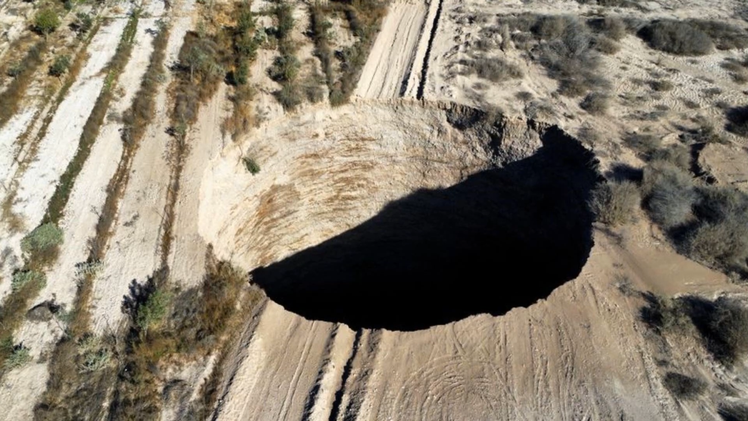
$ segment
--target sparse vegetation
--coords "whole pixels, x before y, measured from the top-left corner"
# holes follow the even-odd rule
[[[667,372],[663,380],[663,384],[668,391],[674,395],[677,399],[688,400],[694,399],[703,394],[706,389],[706,383],[702,380],[697,378],[674,372]]]
[[[254,88],[248,84],[250,63],[254,61],[257,50],[265,41],[265,31],[257,31],[255,18],[251,11],[251,6],[249,2],[239,2],[236,7],[237,21],[235,26],[231,28],[232,44],[235,56],[232,71],[229,78],[234,86],[234,91],[230,98],[233,104],[232,115],[223,123],[223,129],[229,131],[235,140],[241,133],[246,133],[255,122],[252,112],[251,101],[254,95]]]
[[[44,54],[47,48],[47,42],[41,41],[31,47],[22,60],[14,66],[13,79],[8,85],[4,92],[0,92],[0,101],[3,105],[0,109],[0,127],[4,126],[18,110],[25,93],[32,80],[34,73],[44,61]]]
[[[334,106],[346,103],[353,92],[370,49],[378,32],[383,18],[386,13],[386,3],[379,0],[363,2],[350,2],[343,0],[335,0],[328,3],[329,10],[344,14],[351,30],[356,38],[354,44],[336,53],[336,57],[340,62],[340,75],[330,88],[330,103]]]
[[[21,247],[28,260],[35,262],[37,267],[42,267],[52,262],[56,257],[63,240],[63,231],[56,225],[51,223],[47,223],[41,225],[29,233],[21,242]]]
[[[131,317],[125,352],[120,363],[120,373],[109,415],[116,419],[150,419],[158,417],[162,403],[158,395],[159,373],[150,368],[164,365],[169,357],[192,359],[216,350],[222,350],[230,338],[230,332],[246,319],[261,298],[259,291],[247,287],[245,274],[225,262],[216,261],[211,255],[208,260],[207,273],[201,287],[174,293],[166,282],[164,271],[156,273],[145,285],[132,288],[130,296],[122,307]],[[160,322],[145,328],[140,315],[149,308],[155,294],[172,295],[170,300],[158,299],[157,313],[166,315],[159,318]],[[150,321],[152,312],[148,310]]]
[[[590,201],[590,207],[595,215],[597,221],[613,226],[623,225],[634,220],[636,212],[640,205],[641,200],[638,188],[634,183],[629,181],[617,182],[607,181],[599,184],[593,191]]]
[[[28,363],[31,359],[29,349],[21,344],[13,346],[11,351],[4,364],[4,369],[9,370],[20,367]]]
[[[43,273],[32,270],[19,270],[13,274],[13,277],[11,283],[13,293],[20,290],[25,286],[30,283],[36,283],[40,290],[46,283],[46,277]]]
[[[696,56],[708,54],[715,48],[710,37],[700,29],[688,22],[671,20],[659,20],[651,23],[640,30],[637,35],[645,41],[653,49],[677,55]]]
[[[568,96],[581,96],[591,89],[604,89],[608,87],[608,82],[597,73],[599,65],[599,55],[594,49],[594,38],[592,33],[575,19],[568,17],[554,16],[552,17],[540,17],[537,24],[533,27],[533,31],[540,39],[548,41],[538,46],[539,61],[547,68],[550,77],[559,80],[559,93]]]
[[[523,73],[520,67],[501,58],[490,58],[481,57],[471,60],[462,60],[461,64],[466,67],[468,73],[475,74],[480,78],[489,80],[493,82],[500,82],[512,79],[523,77]]]
[[[76,19],[70,24],[70,28],[76,33],[79,38],[83,36],[90,31],[93,26],[94,21],[92,16],[88,13],[78,12],[76,15]]]
[[[716,20],[712,20],[690,19],[688,23],[702,31],[709,36],[716,48],[720,50],[743,49],[748,47],[748,33],[743,29],[725,22]]]

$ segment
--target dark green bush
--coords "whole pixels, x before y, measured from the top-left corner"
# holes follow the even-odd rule
[[[243,157],[242,160],[247,171],[254,175],[260,172],[260,168],[259,166],[253,158],[249,157]]]
[[[49,69],[49,74],[56,77],[60,77],[67,72],[71,64],[70,57],[67,55],[63,55],[55,58],[53,63]]]

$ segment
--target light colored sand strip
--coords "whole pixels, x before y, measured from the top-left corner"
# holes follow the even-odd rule
[[[190,147],[184,166],[176,205],[172,244],[169,262],[172,279],[185,287],[199,286],[203,278],[207,245],[198,232],[198,214],[200,202],[199,192],[202,176],[210,161],[230,139],[223,139],[220,127],[225,116],[227,103],[225,85],[221,84],[213,99],[201,108],[195,128],[189,135],[188,140]]]
[[[170,124],[168,95],[165,89],[170,85],[168,81],[163,84],[156,98],[156,115],[153,123],[148,129],[134,157],[129,181],[121,202],[117,220],[100,276],[95,279],[92,308],[94,331],[99,334],[117,327],[124,317],[120,311],[122,300],[127,293],[131,281],[144,282],[160,265],[160,247],[163,213],[171,172],[167,154],[172,140],[166,131]],[[165,67],[169,66],[176,61],[186,33],[193,23],[188,13],[195,3],[185,3],[179,12],[185,16],[174,20],[166,49]]]
[[[416,0],[411,2],[397,2],[390,5],[389,10],[366,63],[354,94],[364,98],[395,98],[401,96],[405,82],[410,80],[409,75],[414,65],[417,49],[423,37],[421,33],[424,25],[428,10],[426,3]]]

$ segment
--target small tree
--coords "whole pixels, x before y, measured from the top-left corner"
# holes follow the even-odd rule
[[[41,34],[45,36],[53,32],[58,28],[60,24],[60,20],[56,13],[51,9],[47,8],[42,10],[37,14],[35,18],[34,29]]]
[[[55,58],[53,63],[49,69],[49,74],[56,77],[60,77],[67,72],[70,66],[70,57],[67,55],[63,55]]]

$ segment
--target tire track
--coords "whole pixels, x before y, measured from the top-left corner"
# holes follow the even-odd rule
[[[443,0],[431,0],[433,1],[438,1],[436,8],[436,11],[433,23],[431,27],[428,43],[421,71],[421,77],[417,91],[416,98],[420,100],[423,99],[424,92],[429,66],[428,66],[432,49],[434,40],[437,32],[443,4]]]

